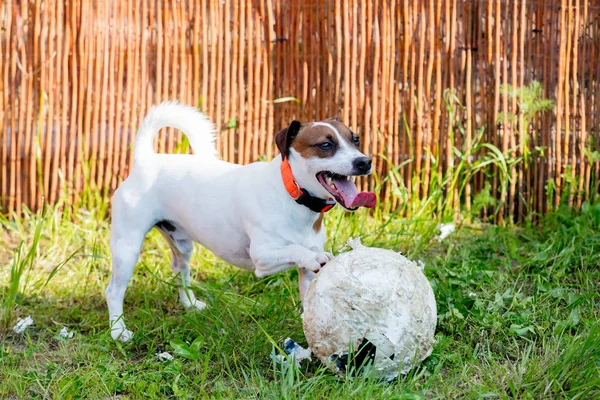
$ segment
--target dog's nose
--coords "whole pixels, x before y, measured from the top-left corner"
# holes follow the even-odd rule
[[[367,173],[371,170],[372,163],[371,159],[368,157],[359,157],[353,161],[353,166],[355,170],[359,173]]]

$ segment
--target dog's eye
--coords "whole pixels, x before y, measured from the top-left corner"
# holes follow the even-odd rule
[[[360,137],[356,135],[354,135],[353,138],[353,143],[357,146],[361,145],[360,144]]]
[[[318,145],[322,150],[327,150],[325,151],[332,150],[333,146],[334,145],[330,142],[325,142]]]

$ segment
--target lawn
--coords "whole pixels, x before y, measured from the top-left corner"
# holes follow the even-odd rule
[[[326,219],[329,234],[328,249],[338,252],[348,237],[360,236],[364,244],[397,250],[414,260],[424,260],[426,273],[435,291],[439,316],[434,352],[423,364],[389,384],[366,378],[340,378],[314,362],[303,362],[300,368],[273,363],[271,355],[287,336],[304,345],[295,270],[262,279],[227,265],[207,251],[197,247],[192,263],[193,287],[197,295],[207,301],[209,308],[199,313],[186,312],[178,302],[174,278],[169,270],[170,250],[158,232],[150,232],[125,300],[128,326],[135,332],[131,343],[119,344],[110,338],[103,292],[109,279],[109,224],[106,218],[82,211],[63,216],[49,208],[44,217],[32,214],[12,222],[3,221],[0,230],[0,283],[2,322],[0,329],[0,398],[215,398],[308,399],[519,398],[600,398],[600,204],[585,204],[581,213],[562,208],[535,223],[516,227],[498,227],[475,222],[458,224],[455,232],[442,241],[437,240],[437,221],[368,216],[365,212],[349,215],[334,209]],[[11,330],[19,318],[30,316],[35,323],[20,334]],[[72,339],[59,336],[62,327],[74,333]],[[166,351],[173,355],[173,360],[163,360],[156,355]]]

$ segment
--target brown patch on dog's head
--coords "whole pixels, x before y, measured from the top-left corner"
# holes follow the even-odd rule
[[[322,227],[322,223],[324,214],[322,211],[319,215],[319,216],[313,225],[313,229],[315,233],[319,233]]]
[[[358,136],[351,131],[347,126],[340,122],[336,116],[321,122],[328,124],[339,133],[339,137],[329,126],[325,125],[312,123],[312,124],[301,125],[299,121],[292,121],[289,127],[283,129],[275,136],[275,142],[283,157],[288,157],[290,146],[304,158],[331,158],[340,147],[340,137],[350,146],[358,148],[360,144]]]
[[[334,128],[339,133],[339,137],[329,126],[317,123],[309,124],[303,127],[295,139],[291,144],[292,148],[302,155],[303,158],[311,158],[315,157],[322,158],[329,158],[333,157],[340,146],[340,137],[349,145],[353,147],[358,147],[357,137],[348,127],[343,124],[336,118],[332,118],[322,122]]]
[[[301,130],[296,139],[292,142],[291,147],[305,159],[316,157],[321,158],[329,158],[333,156],[339,147],[339,141],[335,132],[326,126],[311,124]]]

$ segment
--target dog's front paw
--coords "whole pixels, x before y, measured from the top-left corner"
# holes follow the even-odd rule
[[[318,272],[331,258],[329,253],[321,252],[315,252],[312,256],[308,257],[304,260],[298,266],[309,270],[314,272]]]
[[[322,266],[323,266],[327,263],[332,259],[333,259],[333,255],[331,253],[327,252],[318,252],[316,257],[317,261],[319,261],[321,265]]]

